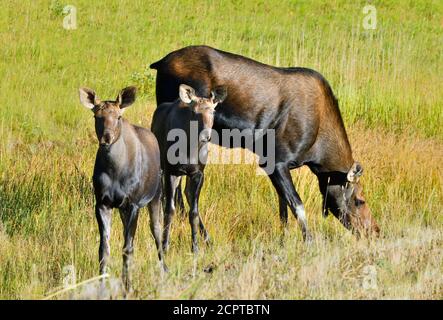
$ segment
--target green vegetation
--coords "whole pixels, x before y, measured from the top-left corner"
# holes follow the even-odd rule
[[[382,238],[369,241],[355,239],[331,217],[321,218],[321,200],[316,181],[307,170],[294,171],[293,177],[307,209],[308,220],[315,237],[315,243],[308,249],[301,241],[301,235],[292,217],[288,235],[281,246],[277,198],[267,177],[255,176],[255,166],[208,166],[201,202],[202,215],[214,242],[213,247],[202,250],[196,262],[190,254],[190,228],[185,217],[176,216],[172,236],[172,247],[166,258],[171,272],[159,278],[154,244],[149,231],[147,214],[142,216],[136,239],[134,275],[135,298],[443,298],[442,264],[443,226],[442,204],[443,114],[443,5],[441,1],[370,1],[377,9],[377,29],[365,31],[362,26],[364,1],[198,1],[68,1],[10,1],[3,3],[0,12],[0,99],[0,298],[43,298],[62,287],[64,266],[75,265],[77,283],[98,275],[98,233],[94,215],[91,177],[96,147],[92,116],[78,102],[78,86],[90,86],[103,98],[112,98],[125,86],[136,83],[141,93],[136,103],[124,114],[130,121],[148,127],[154,108],[155,73],[147,66],[171,51],[190,44],[205,44],[251,57],[262,62],[280,66],[304,66],[318,70],[327,78],[339,100],[355,156],[365,167],[364,183],[366,196],[382,229]],[[122,228],[118,217],[114,215],[111,276],[119,278],[121,265]],[[67,3],[77,7],[77,30],[65,30],[63,8]],[[376,268],[377,287],[364,289],[365,266]],[[88,297],[83,285],[57,297]],[[203,272],[209,265],[212,273]]]

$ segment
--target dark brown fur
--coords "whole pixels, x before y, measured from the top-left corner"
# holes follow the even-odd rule
[[[371,220],[364,223],[355,223],[354,230],[360,230],[359,224],[368,226],[368,230],[378,231],[378,227],[370,215],[360,213],[369,212],[369,208],[354,190],[358,180],[348,181],[347,176],[355,163],[337,102],[328,83],[318,72],[304,68],[279,68],[263,64],[248,58],[204,46],[191,46],[172,52],[150,67],[157,70],[156,95],[158,104],[176,99],[178,84],[183,83],[193,86],[201,96],[208,96],[210,90],[219,86],[226,86],[228,94],[227,99],[217,108],[213,128],[221,134],[221,129],[274,129],[276,134],[276,170],[269,176],[280,198],[280,215],[284,224],[287,221],[287,204],[301,223],[303,234],[308,235],[307,226],[302,216],[304,212],[302,202],[292,183],[289,170],[306,164],[318,177],[326,208],[342,221]],[[348,223],[343,223],[347,228],[352,226]],[[348,196],[344,202],[342,196]]]

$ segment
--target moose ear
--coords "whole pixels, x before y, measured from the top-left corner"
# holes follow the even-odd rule
[[[133,104],[136,98],[136,91],[137,91],[136,87],[132,86],[122,89],[117,98],[116,101],[119,105],[120,109],[122,109],[128,107]]]
[[[211,96],[214,104],[222,103],[226,98],[227,96],[227,88],[224,86],[218,86],[220,87],[216,87],[211,93]]]
[[[81,87],[83,88],[79,88],[79,94],[80,102],[87,108],[91,110],[99,103],[99,101],[94,90],[87,88],[85,88]]]
[[[357,183],[359,179],[363,172],[363,169],[359,162],[355,162],[349,171],[347,175],[347,178],[349,182],[353,183]]]
[[[180,98],[184,103],[188,104],[197,99],[195,91],[193,88],[185,84],[181,84],[179,88],[179,94]]]

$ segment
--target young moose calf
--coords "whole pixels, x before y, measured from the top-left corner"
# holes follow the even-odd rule
[[[214,116],[215,107],[226,98],[226,88],[220,87],[211,93],[209,98],[198,97],[192,87],[182,84],[179,88],[179,98],[174,102],[160,104],[154,113],[151,128],[160,143],[161,165],[164,175],[164,193],[166,198],[164,212],[163,251],[168,250],[170,228],[175,209],[174,199],[176,189],[183,175],[188,175],[185,192],[190,208],[189,217],[192,233],[192,252],[198,252],[197,237],[197,231],[199,227],[206,243],[209,241],[209,237],[200,217],[198,209],[198,201],[204,178],[204,169],[206,164],[208,143],[210,139]],[[176,150],[174,145],[180,142],[180,135],[177,142],[171,141],[168,136],[175,136],[174,129],[176,133],[185,133],[184,145],[178,145],[179,159],[173,159],[177,155],[170,151]],[[191,132],[194,126],[196,132]]]
[[[105,273],[110,251],[109,241],[110,239],[111,215],[113,207],[119,209],[124,228],[123,265],[122,279],[126,290],[130,290],[130,279],[129,268],[133,252],[133,242],[137,224],[139,209],[148,205],[150,216],[150,227],[155,240],[161,265],[165,270],[161,240],[160,210],[161,186],[161,177],[159,147],[156,139],[152,133],[147,129],[132,125],[122,117],[123,111],[135,101],[136,87],[129,87],[122,90],[115,101],[100,101],[93,90],[85,88],[79,90],[80,100],[83,105],[94,112],[96,134],[99,142],[93,176],[93,182],[96,201],[96,216],[100,233],[99,259],[100,265],[100,275]]]

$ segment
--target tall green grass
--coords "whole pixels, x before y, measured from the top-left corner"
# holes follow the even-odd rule
[[[173,50],[192,44],[204,44],[246,55],[266,63],[281,66],[305,66],[321,71],[330,82],[339,99],[347,124],[360,119],[372,127],[380,125],[397,132],[407,130],[425,136],[435,136],[441,138],[442,102],[441,78],[443,62],[441,17],[443,10],[439,1],[374,2],[378,16],[377,30],[364,30],[362,26],[364,2],[334,1],[325,2],[295,1],[272,2],[264,1],[227,1],[211,3],[182,1],[171,2],[151,1],[148,5],[145,1],[111,2],[72,1],[77,8],[78,30],[69,31],[62,28],[63,16],[54,4],[64,5],[63,1],[19,1],[3,6],[0,17],[2,47],[0,51],[2,76],[2,116],[12,128],[29,139],[38,139],[41,135],[53,137],[58,136],[61,130],[73,132],[78,128],[78,122],[85,118],[76,104],[76,88],[80,85],[91,85],[104,95],[115,95],[117,88],[132,82],[142,86],[149,102],[153,102],[154,82],[154,71],[146,71],[146,66]]]
[[[62,28],[64,1],[12,1],[3,3],[0,13],[0,201],[0,298],[42,298],[59,289],[63,282],[65,265],[74,265],[78,282],[97,275],[98,232],[94,216],[91,177],[96,147],[92,114],[78,104],[78,86],[92,86],[101,98],[113,98],[121,88],[136,83],[140,93],[136,104],[124,114],[132,122],[148,127],[154,108],[154,73],[147,66],[171,51],[190,44],[204,44],[245,55],[276,66],[303,66],[315,69],[327,78],[339,100],[355,156],[365,167],[364,185],[368,200],[383,231],[381,239],[365,242],[354,239],[333,218],[323,219],[317,183],[307,170],[293,172],[294,182],[307,208],[309,224],[315,235],[315,243],[310,249],[303,246],[296,222],[291,218],[289,234],[281,246],[277,198],[267,178],[255,175],[255,166],[208,166],[201,202],[202,216],[214,240],[214,248],[204,248],[196,264],[190,254],[190,229],[186,218],[177,216],[172,235],[172,250],[166,258],[172,272],[163,279],[159,277],[154,246],[144,214],[141,219],[135,251],[135,298],[442,298],[441,261],[443,196],[441,166],[443,156],[442,105],[443,100],[442,5],[441,1],[370,1],[377,9],[377,29],[364,31],[362,25],[364,1],[148,1],[68,1],[77,8],[78,29],[69,31]],[[112,241],[111,275],[117,278],[120,273],[121,224],[115,214]],[[365,266],[372,266],[377,270],[378,287],[369,291],[362,287]],[[80,286],[76,292],[82,297],[94,297]],[[211,265],[212,273],[202,272]]]

